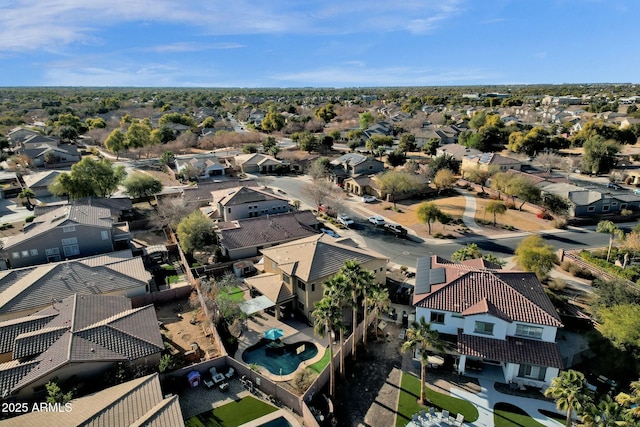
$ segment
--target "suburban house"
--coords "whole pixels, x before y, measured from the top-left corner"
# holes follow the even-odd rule
[[[37,198],[46,197],[50,198],[54,195],[50,192],[49,187],[61,173],[60,171],[52,170],[45,170],[47,171],[32,173],[27,175],[23,175],[22,178],[26,187],[32,190],[35,194]]]
[[[22,234],[10,237],[5,244],[3,249],[12,268],[16,268],[74,258],[85,257],[114,251],[115,245],[120,242],[126,243],[130,240],[130,236],[127,223],[115,223],[111,217],[111,213],[109,209],[85,205],[83,206],[62,206],[36,218],[25,226]]]
[[[547,193],[556,195],[564,198],[569,201],[569,216],[578,217],[620,213],[623,209],[630,210],[640,210],[640,195],[623,190],[617,190],[607,189],[607,192],[603,192],[586,189],[572,184],[559,182],[557,183],[541,183],[539,186],[543,194]]]
[[[473,369],[486,370],[502,377],[506,383],[513,382],[541,388],[548,385],[564,366],[556,341],[557,329],[564,327],[559,316],[534,273],[514,271],[502,271],[498,265],[479,259],[455,263],[437,256],[418,259],[414,297],[417,319],[423,318],[446,339],[454,344],[449,352],[454,358],[458,373],[463,374]]]
[[[45,136],[36,130],[31,129],[22,127],[17,127],[9,131],[7,135],[8,139],[14,147],[20,147],[23,141],[29,137],[34,136]],[[46,137],[51,140],[53,140],[53,138]]]
[[[200,208],[207,207],[212,211],[211,202],[212,194],[218,192],[225,193],[220,190],[230,189],[228,190],[235,189],[240,186],[251,187],[259,187],[256,181],[252,179],[244,179],[240,180],[228,177],[223,180],[202,180],[193,185],[182,188],[183,202],[185,205],[198,207]]]
[[[2,170],[0,173],[0,199],[6,199],[12,197],[16,197],[22,190],[22,186],[15,172],[6,171]]]
[[[253,153],[249,154],[236,155],[233,159],[236,169],[243,173],[271,173],[276,171],[279,166],[284,166],[285,164],[283,161],[279,160],[272,156],[259,153]]]
[[[254,218],[237,220],[229,222],[218,223],[216,233],[219,238],[219,244],[224,254],[232,260],[251,257],[259,255],[259,250],[294,240],[311,236],[317,234],[318,222],[314,214],[310,210],[272,215],[267,215]]]
[[[45,143],[40,143],[21,150],[20,153],[26,156],[32,160],[34,165],[38,167],[47,165],[58,164],[70,164],[77,163],[82,158],[76,146],[68,144],[53,145]],[[26,146],[30,144],[25,144]]]
[[[380,193],[379,188],[375,179],[374,175],[358,175],[360,176],[346,178],[343,183],[343,188],[350,193],[360,196],[367,194],[369,195],[378,194]]]
[[[363,174],[370,175],[384,171],[384,163],[377,159],[356,153],[347,153],[335,159],[330,162],[332,168],[330,173],[332,181],[333,181],[340,185],[345,179],[352,177],[356,177]]]
[[[489,168],[493,167],[502,172],[510,170],[520,170],[523,163],[516,159],[508,157],[495,153],[480,153],[482,154],[466,155],[462,158],[462,169],[478,168],[482,170],[489,170]]]
[[[393,136],[393,125],[385,121],[381,121],[372,125],[368,128],[363,131],[363,137],[365,140],[370,138],[374,135]]]
[[[20,399],[30,398],[41,399],[46,395],[46,383],[55,378],[64,381],[73,377],[85,381],[103,373],[115,363],[121,362],[128,366],[148,367],[157,365],[164,346],[160,332],[154,306],[150,305],[133,309],[129,299],[122,296],[84,295],[77,294],[61,300],[54,300],[50,306],[30,316],[0,322],[0,335],[2,339],[0,349],[0,358],[11,360],[0,364],[0,389],[4,395]]]
[[[231,171],[231,164],[225,159],[212,154],[198,154],[194,155],[187,155],[175,156],[175,165],[178,175],[189,169],[196,173],[194,176],[190,176],[189,178],[195,178],[204,179],[226,175]]]
[[[269,248],[260,250],[264,258],[264,273],[244,280],[248,287],[266,297],[276,308],[276,314],[279,315],[282,305],[292,312],[297,311],[311,321],[315,303],[323,297],[324,283],[334,276],[348,260],[356,260],[364,268],[373,272],[377,283],[385,284],[386,278],[386,266],[388,259],[384,256],[367,249],[362,249],[341,243],[332,237],[322,234],[293,241]]]
[[[483,153],[476,149],[467,147],[456,143],[457,144],[448,144],[440,146],[436,150],[436,156],[439,157],[445,155],[449,155],[458,161],[462,161],[465,156],[472,155],[478,155]]]
[[[51,425],[61,427],[89,427],[101,425],[108,426],[161,426],[184,427],[184,422],[180,407],[178,394],[164,397],[160,384],[159,375],[155,373],[120,384],[89,395],[71,400],[70,404],[73,412],[72,417],[68,412],[34,411],[6,420],[0,421],[0,427],[27,427]]]
[[[130,198],[122,198],[118,197],[106,198],[92,196],[90,197],[84,198],[72,201],[71,203],[76,206],[90,206],[109,209],[112,219],[116,222],[132,219],[134,215],[132,202]],[[37,217],[45,214],[60,207],[69,205],[69,201],[65,200],[54,204],[41,205],[37,205],[34,210],[34,215]]]
[[[217,210],[217,216],[224,221],[228,221],[282,213],[286,213],[290,211],[290,207],[287,199],[265,189],[252,188],[241,186],[212,192],[213,201],[213,205]]]
[[[132,297],[149,293],[153,277],[146,271],[141,257],[133,257],[131,249],[82,259],[0,271],[0,320],[6,320],[31,314],[45,307],[55,300],[60,300],[75,294],[95,294],[118,295]]]

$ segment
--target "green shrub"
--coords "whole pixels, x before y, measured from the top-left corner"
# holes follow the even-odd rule
[[[623,268],[599,258],[587,251],[580,251],[580,257],[587,262],[600,268],[618,277],[635,282],[640,278],[640,272],[637,267],[633,267]]]
[[[36,216],[33,215],[26,217],[25,220],[26,223],[30,223],[34,221],[35,217]]]
[[[621,215],[624,216],[629,216],[633,214],[633,211],[628,209],[622,209],[621,211]]]
[[[548,288],[554,291],[559,291],[565,289],[567,285],[567,281],[561,278],[556,277],[549,280],[548,284]]]
[[[434,234],[433,237],[436,238],[440,239],[444,238],[444,235],[442,233],[438,232]]]
[[[555,219],[552,224],[553,224],[554,228],[559,229],[566,229],[568,224],[567,223],[566,219],[560,218],[556,219]]]
[[[382,209],[387,210],[392,210],[393,208],[393,207],[389,205],[390,206],[386,206]]]

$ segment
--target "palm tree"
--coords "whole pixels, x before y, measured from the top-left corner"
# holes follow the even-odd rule
[[[629,416],[635,419],[640,419],[640,381],[633,381],[630,385],[632,392],[630,393],[620,393],[615,397],[615,401],[620,405],[627,409],[624,410]]]
[[[610,235],[607,256],[607,262],[609,261],[612,247],[613,243],[616,238],[621,239],[624,237],[624,232],[616,226],[613,222],[607,220],[605,221],[600,221],[597,225],[596,231],[602,233],[607,233]]]
[[[418,206],[417,213],[417,218],[421,221],[427,224],[428,230],[429,235],[431,235],[431,223],[436,221],[440,221],[443,217],[443,212],[439,209],[435,203],[431,202],[423,202]]]
[[[358,300],[374,282],[374,276],[372,272],[365,270],[357,260],[348,260],[340,270],[339,273],[343,275],[346,283],[351,294],[351,303],[353,312],[352,319],[353,340],[352,341],[352,359],[356,361],[357,331],[357,322]],[[366,310],[365,312],[365,323],[366,321]]]
[[[612,427],[634,425],[625,418],[625,409],[614,401],[611,396],[605,395],[603,400],[602,400],[596,405],[590,405],[584,413],[582,417],[580,427]]]
[[[26,202],[29,207],[32,206],[31,200],[29,199],[36,197],[36,195],[34,191],[29,188],[25,188],[18,194],[18,198],[22,199],[26,199]]]
[[[372,287],[370,292],[367,296],[369,306],[371,307],[371,311],[375,314],[375,319],[374,324],[375,328],[376,340],[378,337],[378,319],[381,312],[387,311],[390,305],[389,293],[387,289],[380,286]]]
[[[587,387],[587,381],[582,373],[574,370],[562,371],[559,376],[553,379],[550,386],[544,393],[545,397],[553,398],[556,402],[557,408],[562,411],[567,411],[566,426],[570,427],[572,422],[572,411],[580,413],[586,409],[591,399],[590,393]]]
[[[350,292],[344,276],[340,274],[337,274],[324,283],[324,297],[332,298],[341,309],[350,301]],[[338,329],[340,333],[340,375],[343,380],[345,376],[344,363],[344,336],[345,326],[343,321],[342,310],[341,312],[340,322],[335,324],[334,327]]]
[[[496,216],[497,214],[501,215],[505,213],[507,209],[507,208],[504,202],[500,200],[493,200],[488,203],[486,207],[486,211],[493,214],[493,225],[496,226],[497,221]]]
[[[452,254],[451,259],[453,261],[462,261],[472,259],[482,258],[482,254],[479,249],[478,245],[474,243],[470,243],[463,248],[457,250]]]
[[[332,334],[333,326],[342,315],[341,309],[334,300],[328,297],[323,297],[322,299],[314,304],[315,308],[313,312],[314,324],[314,332],[323,338],[328,335],[329,337],[329,347],[330,359],[329,363],[330,367],[330,383],[329,392],[330,396],[335,396],[335,373],[333,351],[333,339]]]
[[[434,349],[441,353],[444,347],[443,343],[439,337],[438,331],[431,329],[431,324],[427,322],[423,316],[418,323],[417,321],[412,322],[411,326],[407,329],[406,334],[407,340],[403,343],[401,348],[402,352],[419,350],[421,355],[421,383],[420,396],[418,402],[419,405],[424,404],[425,396],[424,390],[425,380],[425,369],[428,362],[428,349]]]

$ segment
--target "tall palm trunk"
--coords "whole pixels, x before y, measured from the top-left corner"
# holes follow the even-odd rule
[[[614,236],[612,233],[610,236],[608,249],[607,256],[607,262],[609,262],[611,252],[612,248],[613,240],[614,240]]]
[[[569,405],[567,413],[566,426],[567,427],[571,427],[572,425],[572,419],[571,414],[572,416],[572,410],[571,405]]]
[[[340,371],[341,379],[345,379],[344,358],[344,330],[342,327],[340,330]]]
[[[357,335],[357,312],[358,308],[357,301],[357,296],[354,290],[352,305],[353,303],[352,315],[353,319],[352,320],[352,360],[356,360]]]
[[[335,395],[335,370],[334,366],[333,347],[333,341],[331,326],[329,319],[327,319],[325,325],[329,338],[330,366],[330,382],[329,395],[333,398]]]
[[[363,332],[363,344],[366,350],[367,340],[368,320],[368,312],[367,314],[368,306],[368,299],[366,295],[365,296],[363,300],[364,308],[364,316],[363,325],[364,323]]]
[[[425,393],[424,389],[425,385],[425,370],[426,366],[423,358],[421,358],[421,380],[420,397],[418,401],[419,406],[424,404],[425,397]]]

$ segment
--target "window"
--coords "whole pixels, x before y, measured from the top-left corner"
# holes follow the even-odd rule
[[[30,255],[33,256],[37,256],[38,254],[38,249],[31,249],[30,251]]]
[[[297,282],[297,287],[303,291],[306,291],[306,283],[298,279]]]
[[[543,331],[543,327],[532,326],[528,325],[520,324],[516,324],[516,335],[529,338],[541,339]]]
[[[227,213],[231,213],[231,208],[227,208]]]
[[[78,245],[68,245],[70,246],[65,246],[63,247],[64,255],[68,257],[70,256],[74,256],[79,254],[79,249]]]
[[[283,272],[282,275],[282,279],[285,283],[290,284],[290,276],[287,274]]]
[[[610,206],[608,205],[603,205],[603,209],[602,207],[603,212],[605,212],[609,211]]]
[[[476,321],[475,323],[475,327],[474,332],[477,333],[482,334],[493,335],[494,324],[492,323],[484,322],[480,321]]]
[[[29,256],[29,252],[28,250],[25,250],[21,251],[21,256],[23,257],[27,257]]]
[[[616,201],[612,201],[611,204],[613,206],[617,206],[617,202]]]
[[[593,212],[595,211],[595,207],[593,206],[589,206],[587,209],[588,212]]]
[[[315,292],[315,284],[314,282],[311,286],[311,292]]]
[[[538,380],[544,380],[546,373],[546,367],[532,365],[520,364],[518,376],[520,377],[533,379]]]
[[[445,320],[445,313],[439,312],[434,312],[432,311],[430,315],[430,321],[431,323],[444,324]]]
[[[20,253],[18,252],[13,252],[12,254],[12,258],[17,259],[21,258],[20,257]]]
[[[62,245],[68,245],[77,244],[77,238],[75,237],[72,238],[62,239]]]
[[[73,225],[69,226],[63,226],[63,232],[65,233],[70,232],[74,232],[75,230],[75,226]]]
[[[45,249],[46,256],[59,255],[59,248],[48,248],[50,249]]]
[[[109,238],[109,233],[106,229],[105,231],[101,231],[101,234],[102,240],[108,240]]]

